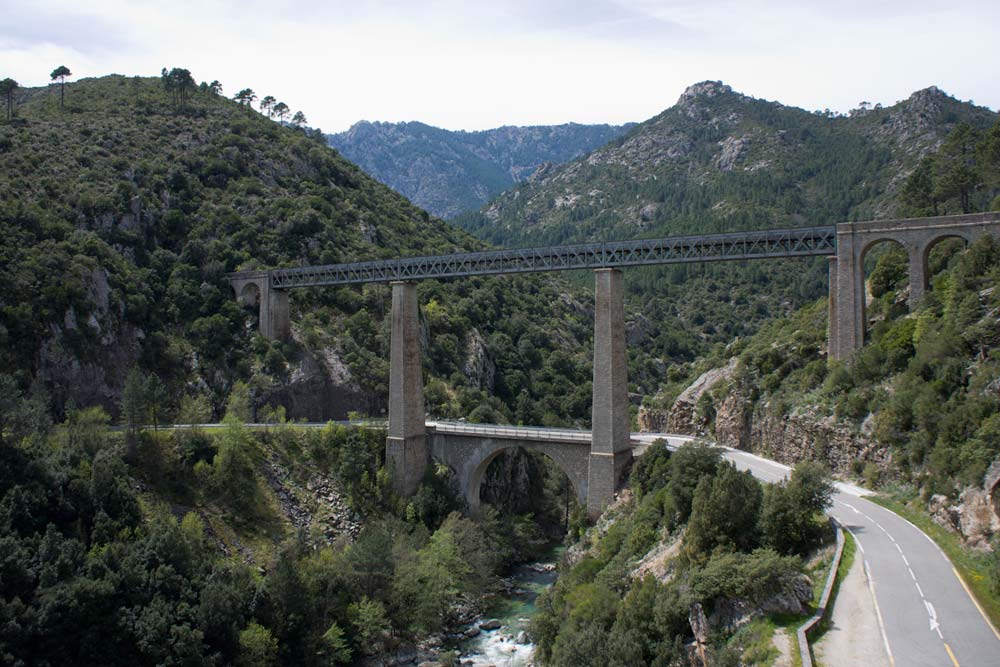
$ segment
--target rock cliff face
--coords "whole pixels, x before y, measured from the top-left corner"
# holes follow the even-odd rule
[[[379,415],[383,406],[372,404],[366,397],[335,349],[327,348],[316,354],[306,353],[291,371],[287,382],[277,386],[260,397],[260,404],[280,405],[284,407],[288,418],[293,420],[304,419],[315,421],[342,420],[347,418],[349,412],[356,411],[372,415]]]
[[[826,463],[834,473],[851,474],[855,461],[872,462],[884,469],[891,464],[891,453],[877,444],[868,429],[868,420],[860,429],[814,410],[794,411],[786,415],[768,398],[755,400],[753,387],[748,379],[737,380],[738,361],[734,356],[726,366],[707,371],[679,395],[669,412],[650,410],[640,411],[640,430],[711,436],[721,445],[750,451],[790,465],[805,460],[816,460]],[[728,389],[717,403],[711,399],[712,391],[721,383],[730,383]]]
[[[871,431],[872,418],[866,419],[859,428],[813,408],[798,408],[787,414],[768,397],[754,399],[754,388],[748,379],[736,380],[738,365],[735,357],[725,367],[709,370],[683,391],[669,411],[644,408],[639,410],[639,428],[646,432],[666,432],[713,437],[719,444],[752,452],[791,465],[806,460],[822,461],[837,475],[848,476],[856,473],[858,464],[874,464],[884,471],[892,466],[892,452],[877,442]],[[928,512],[937,523],[957,533],[970,546],[989,550],[993,536],[1000,534],[1000,459],[991,466],[980,487],[968,486],[954,499],[940,494],[933,496],[927,506]],[[722,399],[712,406],[715,412],[714,421],[698,408],[699,400],[722,382],[732,382]]]
[[[77,312],[76,307],[70,307],[64,314],[62,324],[50,324],[50,336],[40,345],[38,360],[38,377],[49,389],[53,405],[64,406],[69,402],[78,406],[103,405],[111,409],[119,403],[125,376],[138,360],[145,333],[137,327],[122,320],[124,306],[120,300],[113,298],[106,270],[95,268],[86,282],[87,293],[85,301],[89,306],[89,313]],[[82,347],[87,347],[88,354],[79,353]]]

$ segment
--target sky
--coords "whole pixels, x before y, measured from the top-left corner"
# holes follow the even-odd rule
[[[848,111],[864,101],[889,105],[933,84],[960,99],[1000,109],[1000,49],[996,40],[1000,3],[996,0],[828,0],[820,3],[807,0],[428,0],[271,0],[0,0],[0,78],[10,76],[24,85],[45,85],[53,68],[65,63],[77,78],[109,74],[158,75],[162,67],[187,67],[198,81],[220,80],[228,96],[247,86],[305,113],[311,125],[329,132],[341,132],[358,121],[420,121],[449,129],[475,130],[505,125],[641,122],[672,105],[689,84],[717,79],[748,95],[814,110]]]

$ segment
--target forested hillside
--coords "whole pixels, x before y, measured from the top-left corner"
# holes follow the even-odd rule
[[[15,120],[0,127],[0,267],[6,289],[0,301],[0,369],[26,391],[33,382],[47,393],[57,418],[69,404],[79,407],[98,404],[116,415],[127,374],[134,366],[163,385],[160,420],[174,417],[185,398],[206,400],[217,417],[236,379],[250,382],[252,413],[265,404],[283,407],[290,418],[344,418],[350,409],[378,416],[386,407],[388,291],[386,287],[294,291],[291,302],[294,340],[279,344],[256,336],[255,311],[239,309],[225,278],[226,272],[264,266],[294,266],[473,249],[482,244],[418,208],[337,155],[318,133],[283,126],[250,108],[203,89],[180,96],[167,92],[162,80],[113,76],[68,84],[65,109],[48,89],[24,90],[15,95]],[[428,407],[438,416],[557,423],[588,419],[590,310],[555,276],[510,279],[474,279],[451,284],[423,283],[420,287],[428,336]]]
[[[891,217],[900,210],[895,198],[904,180],[925,154],[937,149],[948,133],[962,120],[981,131],[997,120],[994,111],[954,99],[934,86],[888,108],[872,108],[866,103],[846,116],[809,111],[739,94],[720,82],[704,82],[689,87],[674,106],[585,157],[548,169],[496,199],[481,211],[455,221],[482,238],[510,247],[529,245],[773,227],[810,225]],[[959,202],[951,202],[939,212],[959,208]]]
[[[477,209],[498,194],[528,177],[540,164],[561,163],[591,151],[623,133],[630,126],[564,124],[555,126],[503,127],[481,131],[449,131],[417,122],[389,123],[360,121],[345,132],[328,136],[329,143],[367,172],[431,213],[447,219]]]

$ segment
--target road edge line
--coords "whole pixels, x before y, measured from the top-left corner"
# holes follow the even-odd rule
[[[1000,640],[1000,633],[989,618],[960,573],[952,563],[952,570],[961,585],[979,612],[998,640]],[[948,563],[951,564],[950,558]]]
[[[889,661],[891,666],[895,667],[895,661],[889,643],[879,605],[878,606],[877,595],[875,591],[873,578],[870,573],[870,568],[867,559],[864,559],[864,569],[869,588],[874,604],[879,627],[883,640],[884,646],[888,654]]]

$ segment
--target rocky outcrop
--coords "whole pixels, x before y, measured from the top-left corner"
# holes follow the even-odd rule
[[[59,410],[68,403],[78,406],[100,405],[113,416],[117,414],[126,375],[137,364],[145,334],[139,327],[123,321],[123,304],[113,298],[107,272],[100,267],[90,273],[85,301],[89,309],[80,313],[72,306],[65,313],[60,324],[50,324],[50,336],[40,344],[38,356],[38,377],[49,392],[58,417]]]
[[[495,363],[486,348],[485,341],[478,329],[473,328],[468,336],[464,360],[462,364],[462,370],[470,386],[492,393],[494,386],[496,370]]]
[[[803,615],[809,611],[808,606],[813,597],[812,583],[808,576],[800,574],[784,578],[774,593],[765,598],[758,600],[724,597],[715,602],[710,613],[706,614],[700,603],[693,603],[689,617],[697,641],[702,634],[702,641],[707,640],[707,633],[714,632],[730,633],[754,619],[766,615]]]
[[[708,370],[700,376],[677,397],[667,417],[666,426],[666,432],[694,435],[707,435],[710,431],[712,415],[699,408],[699,401],[710,392],[721,382],[729,381],[737,370],[738,358],[732,357],[725,367]]]
[[[287,382],[277,385],[260,397],[260,404],[279,405],[284,406],[287,417],[291,420],[306,419],[312,421],[344,420],[352,410],[371,414],[378,414],[377,406],[371,406],[335,348],[325,348],[316,353],[305,352],[297,364],[291,368]]]
[[[262,471],[268,485],[276,496],[281,512],[296,529],[303,530],[311,541],[328,544],[342,538],[353,540],[361,530],[361,518],[350,508],[337,483],[332,479],[320,473],[313,474],[303,486],[281,462],[273,450],[267,449]]]
[[[668,413],[663,410],[646,406],[640,406],[637,415],[637,422],[639,431],[646,433],[661,433],[666,432]]]
[[[805,460],[816,460],[826,463],[834,473],[851,474],[856,461],[872,462],[885,470],[891,464],[891,453],[875,441],[868,429],[870,420],[859,429],[853,423],[843,422],[814,408],[798,408],[789,413],[784,411],[784,407],[769,399],[755,399],[755,390],[750,381],[737,379],[738,361],[734,356],[726,366],[707,371],[679,395],[668,414],[649,409],[639,411],[640,430],[697,435],[712,435],[720,445],[751,451],[790,465]],[[731,387],[720,400],[699,408],[699,401],[722,382],[731,382]]]
[[[798,408],[787,414],[772,400],[753,402],[750,398],[748,388],[740,387],[728,395],[717,407],[715,438],[721,445],[748,450],[789,465],[808,460],[819,461],[826,464],[835,474],[852,475],[856,462],[873,463],[883,470],[891,466],[891,451],[878,444],[867,429],[869,421],[859,430],[854,424],[841,421],[814,408]]]
[[[719,142],[721,151],[715,163],[720,171],[732,171],[735,166],[737,161],[744,152],[749,144],[749,139],[744,137],[739,138],[730,136]]]
[[[941,494],[933,495],[928,504],[928,511],[935,522],[959,534],[967,545],[982,550],[991,550],[991,540],[1000,533],[1000,508],[997,503],[998,483],[1000,479],[1000,461],[994,463],[984,479],[983,487],[970,486],[964,489],[955,501]]]

